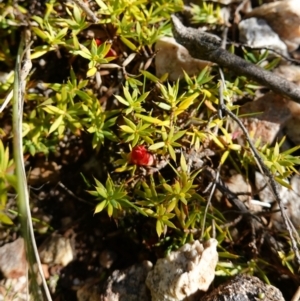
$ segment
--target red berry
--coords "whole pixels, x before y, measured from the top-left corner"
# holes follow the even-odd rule
[[[116,51],[111,48],[110,49],[107,54],[106,57],[113,57],[117,56],[117,55]],[[99,46],[104,43],[99,39],[95,39],[95,41],[98,47]]]
[[[154,161],[154,159],[153,155],[149,152],[147,150],[143,145],[138,145],[140,146],[135,146],[132,150],[130,157],[130,163],[142,166],[148,166],[153,165]]]
[[[102,42],[100,39],[95,39],[95,41],[98,47],[99,46],[103,43]]]

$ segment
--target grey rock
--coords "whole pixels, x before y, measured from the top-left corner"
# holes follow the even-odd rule
[[[108,279],[104,287],[105,293],[101,295],[100,300],[103,301],[151,301],[150,293],[145,284],[145,281],[148,273],[152,267],[152,263],[148,261],[144,261],[143,263],[134,265],[124,270],[115,270],[112,274]]]
[[[151,292],[152,297],[152,301],[192,301],[196,300],[196,295],[198,291],[206,291],[213,280],[215,275],[215,268],[218,261],[217,242],[215,239],[211,239],[204,244],[202,244],[198,241],[186,244],[176,251],[170,253],[170,255],[164,258],[158,260],[153,270],[149,272],[146,283]]]
[[[256,277],[247,275],[238,275],[231,280],[220,286],[209,294],[200,299],[202,301],[256,301],[260,300],[267,301],[284,301],[282,294],[277,288],[271,285],[266,284]]]
[[[21,277],[26,275],[27,271],[27,263],[25,253],[25,247],[23,238],[19,238],[11,243],[6,244],[0,248],[0,270],[5,278],[12,278],[12,279]]]
[[[0,270],[4,277],[5,278],[0,280],[0,301],[15,300],[23,301],[27,300],[27,263],[25,253],[25,247],[23,238],[19,238],[13,242],[6,244],[0,248]]]
[[[56,264],[64,266],[68,265],[74,258],[74,254],[71,241],[69,238],[66,238],[61,235],[57,234],[54,234],[48,239],[43,243],[39,249],[39,253],[42,264],[43,263],[51,265],[52,264]]]
[[[272,29],[288,47],[288,51],[293,51],[297,49],[300,43],[300,30],[299,26],[300,18],[300,0],[285,0],[283,1],[275,1],[271,3],[267,3],[255,8],[249,13],[244,17],[248,18],[255,17],[264,19]]]
[[[273,49],[278,52],[286,56],[288,56],[287,46],[279,37],[267,23],[264,19],[254,18],[249,18],[251,19],[242,20],[239,24],[240,42],[250,46],[259,48],[260,47],[265,47]]]
[[[294,175],[291,179],[289,183],[292,189],[287,189],[289,188],[283,186],[279,186],[279,193],[286,211],[287,216],[291,221],[296,229],[300,229],[300,205],[299,201],[300,191],[300,175]],[[261,201],[271,203],[273,204],[273,212],[271,215],[271,221],[272,227],[277,230],[281,231],[285,230],[285,225],[283,221],[279,207],[271,190],[265,178],[258,172],[256,172],[255,177],[255,181],[256,187],[259,192],[259,197]]]

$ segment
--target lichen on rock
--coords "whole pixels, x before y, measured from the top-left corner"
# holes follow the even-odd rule
[[[198,241],[186,244],[176,251],[170,253],[168,257],[158,260],[153,270],[149,272],[146,280],[146,284],[151,291],[152,301],[193,301],[196,297],[192,296],[199,290],[206,291],[213,280],[215,275],[215,268],[218,261],[217,242],[215,239],[209,239],[206,243],[202,244]]]
[[[216,288],[209,294],[203,297],[200,301],[255,301],[259,300],[270,301],[285,301],[281,292],[275,287],[264,283],[258,278],[253,276],[241,274],[236,276],[232,279]]]

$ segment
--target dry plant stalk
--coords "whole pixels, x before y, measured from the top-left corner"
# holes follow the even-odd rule
[[[22,233],[24,240],[27,260],[28,262],[28,272],[30,279],[27,292],[29,292],[28,301],[32,297],[35,301],[44,300],[42,292],[39,285],[39,278],[41,279],[44,290],[46,296],[46,300],[51,301],[51,297],[43,272],[36,244],[32,222],[29,200],[29,195],[24,164],[22,130],[23,111],[24,97],[26,89],[26,79],[32,67],[32,63],[30,57],[30,45],[31,33],[29,29],[25,29],[22,34],[15,66],[15,77],[13,91],[13,148],[17,182],[16,187],[16,191],[18,195],[18,208],[20,219]],[[35,270],[37,266],[38,272]]]

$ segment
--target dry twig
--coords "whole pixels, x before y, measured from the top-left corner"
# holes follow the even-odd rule
[[[248,62],[241,58],[221,48],[221,40],[215,36],[193,28],[185,28],[177,16],[173,15],[172,18],[174,36],[177,42],[186,47],[190,53],[195,58],[210,61],[224,67],[226,67],[238,75],[244,75],[280,94],[287,96],[296,102],[300,103],[300,88],[296,85],[279,76],[274,74]]]
[[[73,0],[86,14],[93,22],[94,23],[98,23],[99,21],[99,20],[94,13],[88,6],[87,4],[80,0]]]

